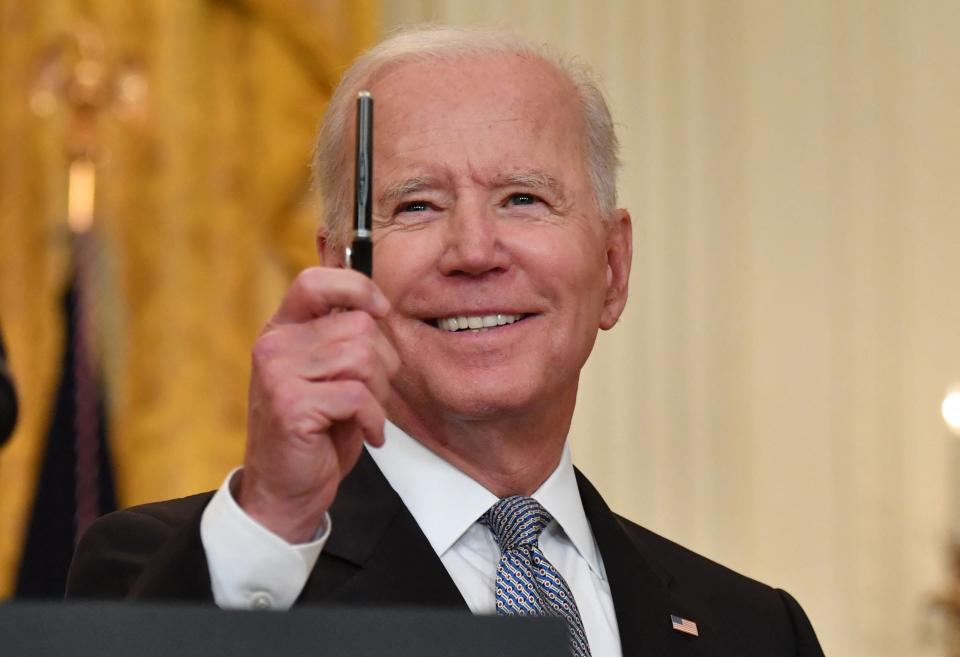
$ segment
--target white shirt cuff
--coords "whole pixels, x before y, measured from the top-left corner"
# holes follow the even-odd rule
[[[304,544],[291,544],[253,520],[235,501],[230,491],[231,480],[241,468],[237,468],[230,472],[205,509],[200,524],[200,534],[207,560],[214,599],[218,607],[241,609],[287,609],[292,606],[303,589],[329,535],[331,526],[330,515],[326,514],[314,540]]]

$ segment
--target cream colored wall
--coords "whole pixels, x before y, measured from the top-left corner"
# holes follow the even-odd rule
[[[949,382],[960,379],[960,39],[960,3],[863,0],[732,1],[403,0],[385,3],[386,26],[425,20],[463,24],[500,22],[590,60],[605,81],[623,144],[622,202],[635,216],[635,259],[631,304],[617,329],[603,336],[586,371],[573,436],[577,460],[620,511],[647,526],[750,575],[790,590],[801,600],[816,626],[827,654],[863,657],[939,654],[935,645],[923,639],[926,599],[944,585],[951,447],[937,409]]]

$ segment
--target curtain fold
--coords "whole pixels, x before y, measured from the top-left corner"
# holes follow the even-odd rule
[[[213,488],[242,457],[249,347],[294,272],[317,261],[313,246],[318,212],[308,195],[309,155],[319,116],[341,71],[380,31],[375,1],[227,0],[183,3],[154,0],[120,3],[108,0],[0,1],[0,273],[0,315],[24,411],[17,432],[0,456],[0,594],[9,595],[30,507],[64,338],[58,303],[68,282],[70,254],[66,215],[66,146],[70,139],[70,111],[53,86],[44,96],[44,70],[71,67],[70,35],[81,23],[96,42],[107,83],[97,124],[98,164],[95,237],[97,246],[95,302],[98,351],[106,387],[109,428],[120,504],[129,505]]]

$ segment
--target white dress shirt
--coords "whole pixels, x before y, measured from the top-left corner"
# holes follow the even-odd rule
[[[420,527],[473,613],[496,614],[494,584],[500,551],[489,529],[476,521],[499,499],[484,487],[388,422],[385,429],[386,445],[368,451]],[[335,530],[336,518],[327,518],[316,541],[293,546],[253,521],[234,501],[229,488],[232,472],[208,505],[201,522],[201,538],[208,561],[214,597],[219,606],[234,608],[289,608],[301,592],[330,532]],[[538,541],[544,554],[568,582],[578,606],[592,653],[596,657],[616,657],[622,654],[609,583],[580,498],[568,445],[557,468],[532,496],[554,517]]]

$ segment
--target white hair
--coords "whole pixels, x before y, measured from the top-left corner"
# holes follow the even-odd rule
[[[323,199],[325,228],[328,238],[336,244],[342,244],[347,234],[345,223],[350,211],[351,150],[345,143],[357,93],[368,85],[382,70],[404,62],[467,57],[471,56],[516,54],[538,59],[550,65],[573,86],[577,94],[584,123],[586,168],[601,217],[611,218],[616,207],[616,182],[619,148],[609,108],[590,70],[580,59],[557,56],[545,46],[532,43],[512,32],[500,29],[439,26],[425,25],[402,29],[361,55],[344,74],[326,109],[318,136],[313,159],[313,177]]]

